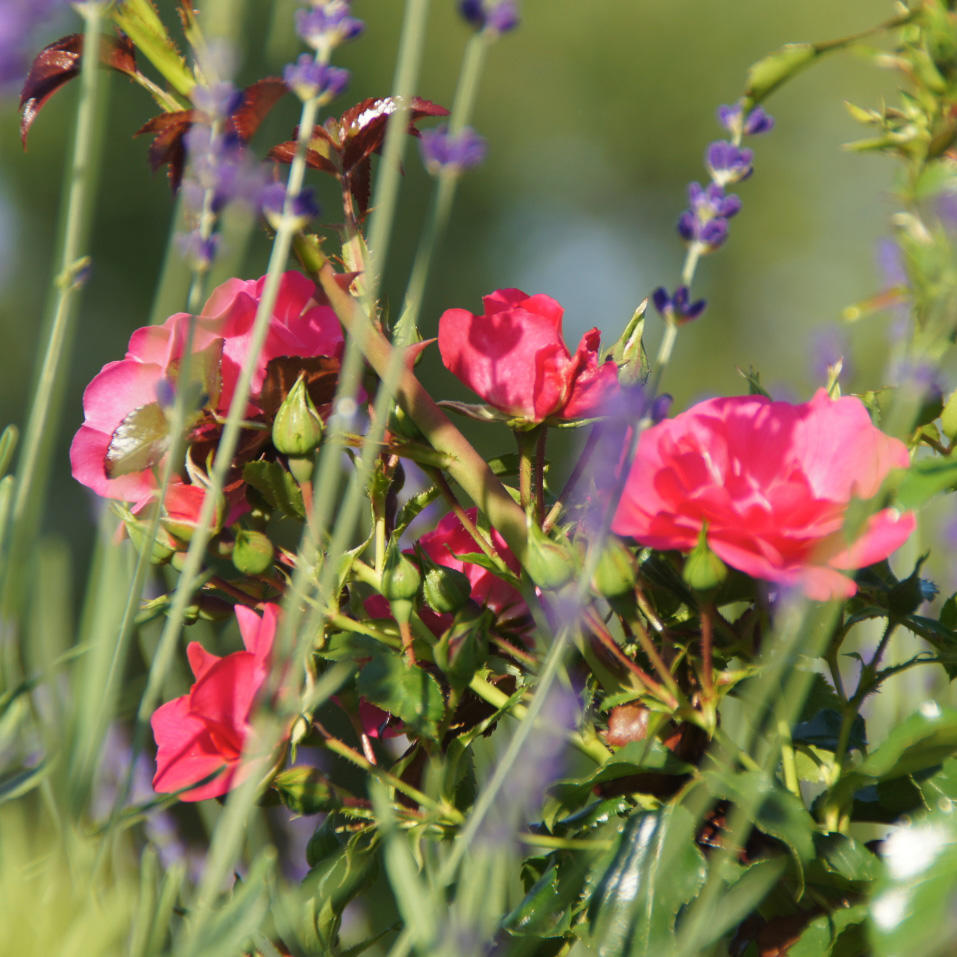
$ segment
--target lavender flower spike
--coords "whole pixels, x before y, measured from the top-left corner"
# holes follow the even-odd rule
[[[770,131],[774,125],[774,120],[762,107],[756,107],[744,117],[741,103],[731,106],[723,105],[719,107],[717,113],[719,121],[733,136],[748,135],[757,135]]]
[[[753,171],[753,152],[749,149],[742,149],[727,141],[717,141],[708,146],[705,162],[713,181],[722,187],[741,181],[749,177]]]
[[[478,29],[487,29],[499,34],[507,32],[515,28],[520,22],[517,7],[517,0],[460,0],[459,5],[460,12],[464,19]]]
[[[720,185],[713,183],[703,189],[699,183],[694,182],[689,185],[689,199],[690,209],[681,214],[677,227],[679,233],[686,242],[699,244],[702,252],[709,252],[719,247],[727,238],[728,220],[738,212],[741,206],[740,199],[734,195],[726,195]]]
[[[341,93],[348,83],[350,75],[348,70],[316,62],[312,56],[304,53],[300,55],[296,63],[285,66],[283,77],[284,81],[303,101],[318,98],[321,106],[330,101]]]
[[[296,12],[296,31],[304,41],[315,50],[328,52],[345,42],[358,36],[364,29],[364,22],[351,16],[351,10],[347,0],[330,0],[322,6]]]
[[[434,175],[445,173],[458,174],[479,164],[486,156],[487,146],[485,139],[468,126],[453,136],[446,125],[422,132],[420,143],[423,160],[427,170]]]
[[[656,310],[670,322],[680,325],[692,321],[702,313],[706,306],[706,301],[702,299],[691,303],[688,286],[679,286],[671,296],[664,287],[659,287],[653,292],[652,297]]]

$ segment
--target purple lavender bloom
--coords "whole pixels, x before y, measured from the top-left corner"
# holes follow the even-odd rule
[[[477,165],[484,159],[487,149],[486,140],[468,126],[453,136],[445,124],[423,132],[420,139],[420,147],[426,169],[435,176],[441,173],[460,173]]]
[[[196,107],[215,119],[224,119],[230,116],[243,104],[243,93],[230,82],[219,82],[208,87],[200,85],[194,87],[191,96]]]
[[[664,287],[657,288],[652,295],[653,301],[656,309],[671,322],[680,325],[693,320],[701,314],[706,306],[706,300],[700,299],[691,304],[688,286],[681,285],[670,296]]]
[[[231,132],[214,133],[210,127],[198,123],[191,126],[184,139],[189,163],[187,176],[183,184],[184,198],[195,211],[202,210],[206,192],[212,190],[211,211],[217,214],[228,202],[241,201],[251,206],[255,206],[262,184],[262,172],[250,159],[239,136]]]
[[[197,228],[189,232],[176,235],[176,243],[181,253],[197,272],[202,272],[208,270],[215,259],[219,246],[219,236],[215,234],[205,238]]]
[[[286,204],[287,192],[285,184],[278,182],[272,182],[262,190],[260,201],[261,209],[268,220],[275,226],[278,217],[282,216],[286,210]],[[316,202],[312,188],[306,188],[293,196],[289,205],[289,213],[298,220],[304,226],[306,222],[319,214],[319,208]]]
[[[722,187],[715,182],[704,188],[697,182],[689,184],[689,201],[690,209],[683,212],[680,217],[677,226],[679,233],[685,241],[699,243],[705,251],[713,251],[727,239],[728,220],[740,210],[741,204],[740,199],[734,195],[726,195]]]
[[[301,54],[295,63],[285,66],[283,77],[285,83],[303,100],[319,98],[322,103],[328,102],[340,94],[348,83],[350,75],[348,70],[316,62],[310,54]]]
[[[723,187],[747,178],[753,173],[753,152],[749,149],[742,149],[727,141],[716,141],[709,146],[706,152],[705,162],[713,181]]]
[[[459,5],[460,12],[464,19],[478,29],[486,29],[501,34],[509,31],[517,27],[520,21],[517,8],[517,0],[460,0]]]
[[[719,107],[717,113],[720,123],[733,135],[758,135],[771,130],[775,124],[773,118],[760,107],[755,107],[744,119],[742,104],[736,104],[732,106],[723,105]]]
[[[323,6],[296,12],[296,31],[304,41],[315,50],[329,50],[361,34],[365,26],[363,21],[352,17],[349,3],[344,0],[332,0]]]

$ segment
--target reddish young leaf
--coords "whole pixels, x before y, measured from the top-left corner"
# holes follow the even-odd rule
[[[415,125],[418,120],[426,116],[444,116],[449,114],[444,107],[419,97],[411,97],[406,104],[399,97],[383,97],[363,100],[345,112],[339,119],[339,139],[342,145],[342,164],[345,172],[350,174],[355,167],[381,148],[386,132],[389,116],[401,108],[406,110],[408,115],[408,133],[418,137],[419,132]]]
[[[306,162],[309,167],[336,175],[339,171],[334,163],[317,150],[309,149],[306,153]],[[266,157],[282,163],[291,163],[295,155],[296,149],[296,139],[279,144],[270,150]],[[328,132],[321,126],[315,126],[313,132],[313,139],[324,139],[329,145],[330,152],[339,149]],[[298,136],[298,131],[294,131],[294,135]]]
[[[168,174],[173,191],[177,189],[181,181],[185,162],[185,147],[184,138],[196,118],[197,110],[190,110],[162,113],[152,118],[133,135],[137,136],[146,133],[153,134],[153,139],[149,147],[148,153],[151,169],[155,172],[165,164],[169,164]]]
[[[72,34],[53,42],[43,49],[33,61],[21,92],[19,104],[21,141],[25,149],[28,133],[40,109],[55,92],[79,73],[84,39],[81,34]],[[100,46],[100,59],[103,64],[128,75],[135,76],[138,72],[135,61],[134,47],[127,37],[102,36]]]
[[[280,98],[289,91],[286,85],[279,77],[266,77],[244,89],[242,105],[232,114],[231,124],[236,133],[247,143],[251,140],[262,121]]]

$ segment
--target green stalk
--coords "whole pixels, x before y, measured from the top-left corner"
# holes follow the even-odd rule
[[[422,304],[436,246],[445,232],[451,212],[459,178],[459,171],[449,170],[439,174],[438,182],[432,197],[427,218],[417,249],[404,299],[403,309],[397,327],[397,343],[406,344],[412,341],[412,333],[417,327]],[[483,31],[473,35],[466,48],[465,56],[449,118],[449,132],[453,135],[461,131],[468,123],[473,111],[486,52],[496,35]]]
[[[3,556],[3,620],[17,620],[16,607],[22,596],[22,576],[29,563],[25,551],[35,538],[48,483],[52,446],[57,436],[66,377],[65,364],[73,338],[76,312],[84,272],[90,261],[84,253],[90,233],[99,168],[103,129],[97,114],[100,95],[98,45],[106,3],[94,2],[76,7],[85,19],[84,44],[90,55],[81,58],[80,95],[71,156],[65,172],[66,198],[61,209],[58,268],[51,302],[47,310],[48,337],[38,373],[15,480],[9,546]]]

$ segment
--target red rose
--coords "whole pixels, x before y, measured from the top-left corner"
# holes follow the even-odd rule
[[[873,515],[853,542],[848,542],[842,532],[847,507],[852,499],[873,497],[892,468],[906,468],[910,462],[905,445],[874,427],[861,401],[849,396],[832,401],[822,388],[809,403],[795,405],[755,396],[708,400],[643,432],[612,525],[614,531],[657,549],[691,550],[706,523],[708,545],[723,561],[753,577],[802,588],[809,598],[820,600],[853,596],[857,586],[843,572],[881,561],[902,544],[915,527],[915,516],[885,509]]]
[[[598,363],[599,330],[594,328],[585,333],[574,356],[566,348],[561,329],[563,309],[553,298],[542,294],[529,296],[517,289],[503,289],[483,298],[485,315],[477,316],[461,308],[446,310],[439,320],[438,343],[443,362],[450,371],[489,404],[512,417],[538,423],[550,417],[573,418],[594,414],[605,396],[618,383],[615,362]]]
[[[151,723],[157,746],[157,768],[152,787],[159,793],[169,793],[197,783],[217,772],[211,780],[180,795],[181,800],[197,801],[225,794],[240,782],[252,765],[247,761],[241,768],[241,760],[251,728],[250,720],[257,697],[269,674],[269,660],[274,640],[279,610],[276,604],[265,604],[262,617],[246,607],[237,606],[235,610],[246,650],[219,657],[208,652],[196,641],[188,645],[187,654],[195,679],[189,693],[163,705],[154,712]]]

